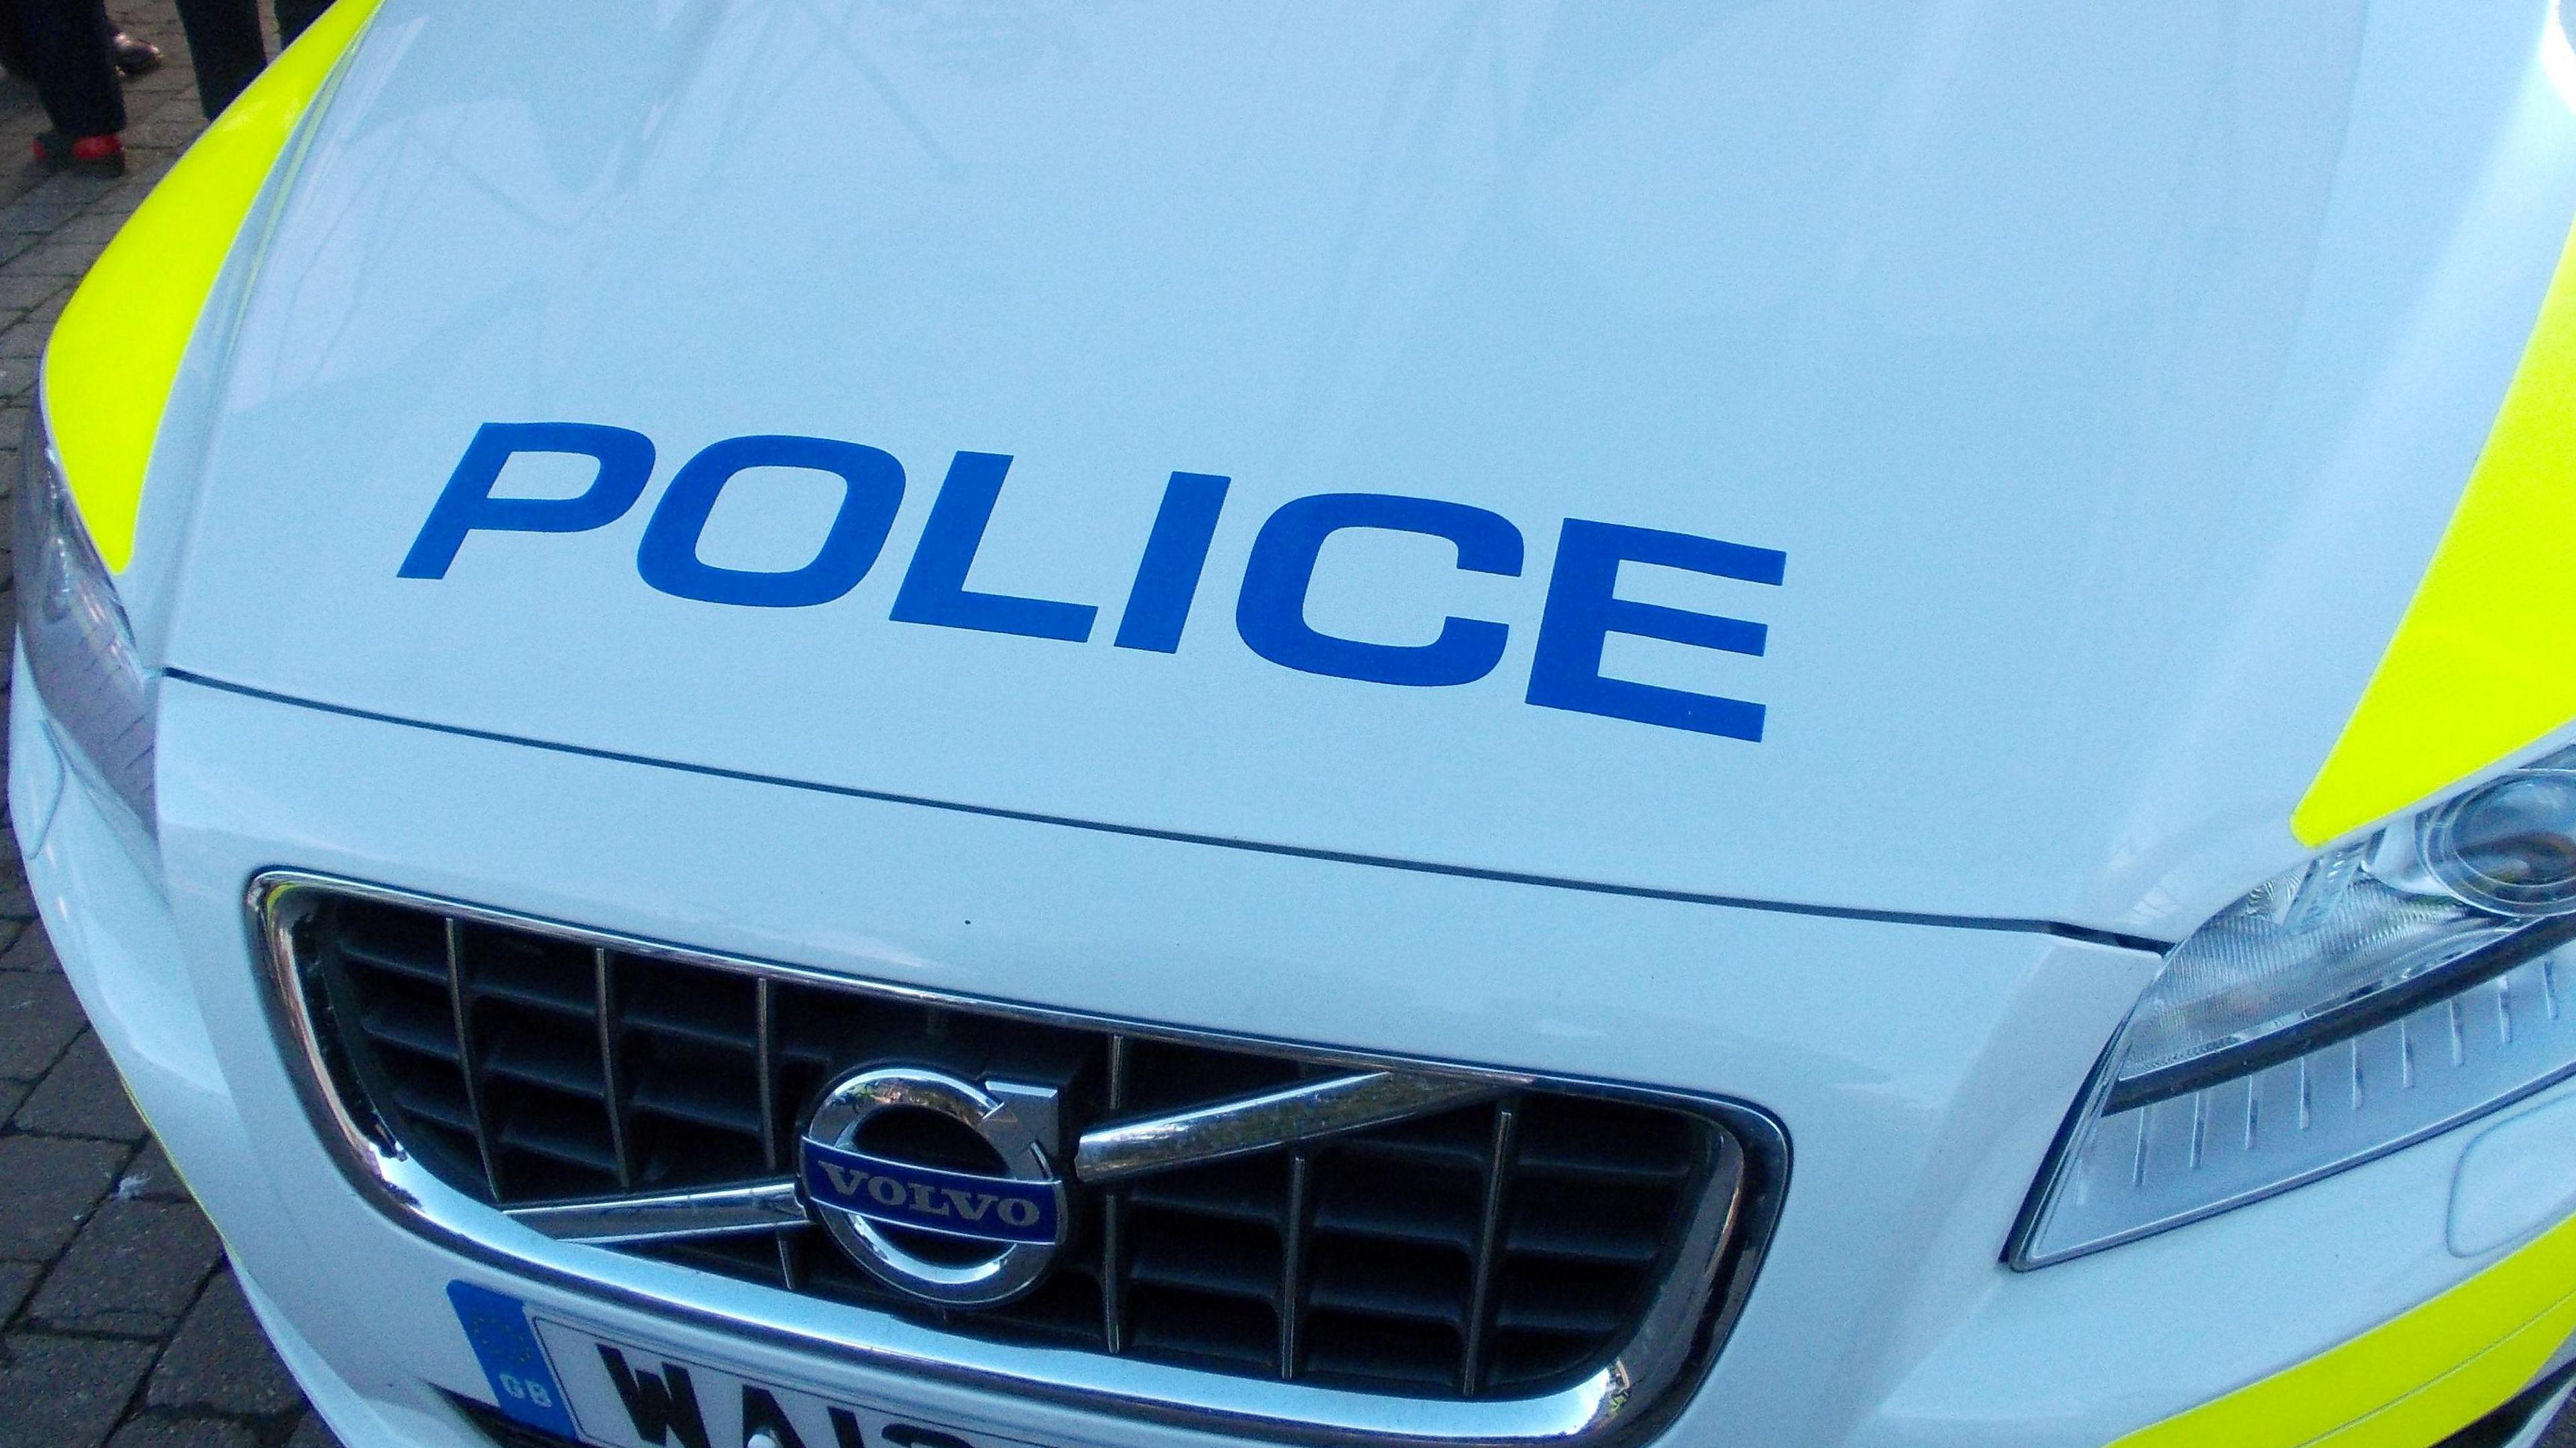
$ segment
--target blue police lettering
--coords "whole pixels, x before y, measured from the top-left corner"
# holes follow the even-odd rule
[[[1114,641],[1120,648],[1176,653],[1231,481],[1222,476],[1175,471],[1170,476]]]
[[[890,453],[848,441],[755,434],[712,442],[681,466],[650,513],[635,558],[640,581],[662,593],[711,604],[779,608],[813,607],[843,598],[871,573],[883,553],[905,493],[905,469]],[[1603,675],[1603,653],[1613,633],[1758,658],[1769,646],[1764,623],[1619,598],[1619,566],[1632,562],[1778,588],[1785,578],[1785,553],[1691,534],[1569,518],[1562,522],[1523,697],[1530,705],[1751,742],[1764,738],[1763,704]],[[1301,673],[1427,689],[1473,684],[1491,675],[1505,655],[1511,627],[1502,621],[1445,615],[1430,644],[1389,645],[1339,637],[1310,625],[1305,606],[1322,546],[1339,531],[1369,529],[1419,534],[1451,543],[1457,571],[1520,578],[1526,551],[1521,529],[1499,514],[1463,503],[1396,494],[1325,493],[1287,500],[1257,529],[1235,602],[1236,635],[1256,656]],[[397,569],[399,578],[445,579],[475,533],[580,533],[607,528],[637,507],[655,468],[655,445],[641,433],[592,423],[485,423],[470,441]],[[1097,605],[966,588],[1014,459],[1002,453],[956,452],[896,592],[890,620],[1081,645],[1093,638]],[[1232,484],[1224,475],[1173,471],[1150,529],[1112,642],[1118,649],[1177,654]],[[706,564],[696,550],[716,502],[735,475],[755,467],[801,468],[833,475],[845,486],[840,506],[805,565],[772,572]],[[591,459],[597,470],[586,490],[567,499],[492,496],[511,457],[550,453]],[[949,1206],[879,1175],[830,1173],[841,1193],[944,1217]],[[1036,1207],[1007,1196],[993,1210],[1011,1224]]]
[[[1090,606],[966,590],[964,583],[986,530],[1011,460],[1010,456],[960,451],[952,463],[892,609],[893,620],[1076,642],[1087,641],[1098,610]]]
[[[805,607],[833,601],[857,586],[878,559],[900,506],[905,483],[902,465],[882,450],[826,439],[790,436],[750,436],[722,440],[694,455],[671,481],[647,525],[637,556],[638,573],[649,586],[677,596],[710,602],[769,607]],[[845,485],[842,503],[811,562],[787,571],[740,570],[705,564],[696,548],[718,498],[734,476],[754,467],[799,468],[836,475]]]
[[[1304,619],[1304,604],[1323,542],[1337,531],[1364,528],[1424,534],[1453,542],[1460,569],[1504,576],[1521,574],[1524,542],[1517,528],[1497,514],[1459,503],[1376,494],[1323,494],[1296,499],[1278,508],[1263,526],[1254,545],[1237,604],[1238,631],[1247,646],[1271,662],[1312,673],[1397,685],[1452,686],[1481,680],[1500,662],[1508,638],[1505,624],[1447,617],[1433,643],[1417,646],[1383,645],[1339,638],[1315,631]]]
[[[1620,599],[1614,593],[1619,565],[1630,560],[1773,586],[1782,584],[1785,553],[1676,533],[1570,519],[1564,522],[1526,695],[1528,703],[1759,742],[1766,712],[1760,704],[1602,677],[1600,667],[1607,636],[1615,632],[1755,656],[1765,653],[1768,629],[1757,623]]]
[[[484,424],[470,443],[397,573],[403,578],[444,578],[469,533],[477,531],[580,532],[605,526],[623,516],[641,496],[654,464],[655,448],[647,436],[625,429],[579,423]],[[490,494],[509,458],[521,453],[552,453],[591,457],[599,466],[592,484],[583,494],[567,499],[494,499]]]

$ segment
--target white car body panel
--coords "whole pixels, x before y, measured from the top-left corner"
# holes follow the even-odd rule
[[[1808,918],[1387,871],[1268,857],[864,802],[407,729],[176,684],[165,694],[164,851],[171,906],[77,776],[30,866],[73,982],[271,1317],[351,1401],[334,1421],[373,1414],[388,1443],[457,1444],[428,1385],[480,1397],[481,1374],[445,1306],[447,1280],[495,1278],[494,1264],[418,1238],[365,1199],[314,1131],[276,1044],[242,897],[213,883],[249,879],[291,843],[305,867],[365,879],[400,870],[414,887],[635,930],[686,922],[695,943],[885,980],[1113,1009],[1282,1038],[1383,1045],[1524,1068],[1599,1074],[1614,1039],[1623,1079],[1769,1102],[1794,1131],[1791,1199],[1742,1321],[1668,1441],[1763,1445],[2056,1445],[2101,1442],[2333,1345],[2495,1260],[2453,1258],[2443,1232],[2454,1169],[2474,1132],[2455,1133],[2283,1196],[2105,1254],[2024,1275],[1999,1262],[2000,1239],[2094,1051],[2155,963],[2138,953],[2020,934]],[[668,1304],[644,1310],[550,1283],[601,1255],[511,1229],[512,1290],[577,1321],[949,1422],[1064,1445],[1214,1442],[1204,1434],[1008,1396],[716,1326],[728,1311],[756,1320],[774,1293],[645,1263]],[[1155,960],[1150,913],[1112,891],[1063,892],[1063,879],[1135,869],[1149,855],[1171,919],[1224,915],[1208,932],[1267,971],[1183,969]],[[1423,961],[1477,959],[1496,992],[1486,1008],[1419,995],[1399,1036],[1370,1008],[1387,979]],[[940,1337],[870,1313],[842,1313],[888,1350],[941,1351]],[[1547,968],[1572,940],[1612,967],[1578,984]],[[535,796],[573,807],[517,816],[487,802]],[[798,847],[755,856],[732,846],[736,829]],[[1726,965],[1777,959],[1836,967],[1795,971]],[[2353,1272],[2353,1241],[2372,1242],[2372,1271]],[[179,1029],[107,1002],[143,1000]]]
[[[1037,1443],[1157,1448],[1240,1440],[900,1365],[975,1350],[858,1308],[838,1347],[759,1322],[779,1293],[632,1259],[659,1305],[567,1287],[604,1256],[508,1226],[479,1254],[416,1232],[357,1189],[296,1092],[243,902],[260,872],[287,867],[742,957],[1116,1019],[1723,1097],[1775,1115],[1792,1143],[1788,1198],[1743,1315],[1665,1441],[1758,1448],[2056,1448],[2105,1442],[2329,1350],[2500,1260],[2448,1250],[2454,1177],[2481,1124],[2146,1240],[2023,1274],[2000,1254],[2067,1111],[2170,940],[2302,854],[2286,820],[2352,708],[2459,496],[2576,212],[2576,114],[2551,78],[2539,0],[2082,7],[2051,0],[1900,4],[1868,17],[1800,0],[1674,10],[1532,5],[1322,12],[1086,6],[385,4],[228,264],[161,432],[123,595],[159,683],[158,840],[145,840],[57,752],[23,666],[13,693],[11,810],[70,979],[299,1375],[353,1446],[471,1444],[432,1389],[488,1396],[443,1291],[463,1277],[670,1350]],[[899,458],[908,486],[881,558],[848,596],[806,608],[744,608],[657,593],[638,574],[638,542],[675,469],[707,443],[768,432],[851,440]],[[1669,530],[1785,552],[1779,587],[1634,568],[1621,595],[1767,624],[1763,656],[1614,640],[1610,672],[1764,704],[1758,744],[1523,702],[1562,519]],[[1234,612],[1255,530],[1282,503],[1340,490],[1428,497],[1501,514],[1527,545],[1517,577],[1460,571],[1438,539],[1342,534],[1306,602],[1316,628],[1417,645],[1450,613],[1509,626],[1500,665],[1467,685],[1415,689],[1284,669],[1245,645]],[[478,426],[551,419],[640,430],[659,452],[641,502],[589,532],[470,534],[443,578],[396,574]],[[1100,609],[1083,644],[889,619],[943,474],[961,449],[1014,457],[971,587]],[[1169,473],[1234,480],[1178,652],[1110,642]],[[782,570],[811,557],[833,490],[780,472],[745,476],[706,535],[709,559]],[[561,497],[586,474],[521,460],[508,487]]]
[[[1519,5],[1472,24],[1416,10],[1286,16],[1257,38],[1231,13],[1013,10],[984,28],[851,7],[506,18],[396,1],[379,17],[273,221],[246,314],[176,440],[202,435],[202,491],[155,487],[134,572],[169,576],[143,627],[170,667],[303,700],[769,776],[1182,833],[1677,892],[1885,912],[2048,921],[2168,938],[2298,853],[2283,823],[2358,694],[2477,450],[2576,204],[2576,127],[2541,71],[2539,6],[2200,6],[2076,17],[2054,3],[1910,8],[1860,27],[1790,4],[1712,10],[1704,25]],[[655,593],[637,578],[636,541],[671,472],[705,443],[744,433],[813,433],[890,451],[910,483],[885,555],[847,598],[805,609],[722,606]],[[1522,703],[1558,520],[1572,515],[1785,551],[1779,588],[1631,566],[1625,594],[1767,624],[1765,657],[1614,638],[1609,672],[1764,704],[1760,744]],[[1460,572],[1440,539],[1345,533],[1326,552],[1308,610],[1317,627],[1380,643],[1422,643],[1449,612],[1511,626],[1501,666],[1466,687],[1399,688],[1284,670],[1234,638],[1231,613],[1251,532],[1280,502],[1340,490],[1431,496],[1500,512],[1528,545],[1518,579]],[[479,424],[557,419],[639,429],[661,453],[644,502],[596,532],[471,535],[444,579],[394,575]],[[944,470],[960,449],[1015,456],[971,587],[1101,607],[1088,644],[888,621],[889,606]],[[1188,634],[1170,657],[1108,644],[1169,471],[1235,479]],[[823,474],[769,472],[736,483],[706,536],[709,561],[784,569],[809,559],[839,491]],[[580,471],[523,460],[502,490],[578,490]],[[574,91],[553,70],[565,45],[604,59]],[[2038,63],[2118,49],[2107,72]]]

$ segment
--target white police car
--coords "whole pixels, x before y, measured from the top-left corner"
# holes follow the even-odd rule
[[[352,1445],[1175,1448],[1220,1444],[2397,1447],[2531,1441],[2564,1391],[2576,1322],[2576,472],[2576,53],[2542,0],[2236,0],[1279,7],[920,0],[665,0],[647,5],[347,0],[174,170],[84,284],[51,343],[22,491],[10,810],[70,977],[293,1369]]]

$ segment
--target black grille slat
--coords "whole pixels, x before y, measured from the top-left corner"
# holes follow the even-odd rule
[[[398,1074],[394,1082],[394,1103],[400,1111],[470,1138],[475,1129],[472,1112],[463,1095],[461,1085],[432,1078]]]
[[[623,1026],[754,1054],[757,1049],[756,985],[753,979],[656,962],[640,967],[631,976]]]
[[[563,945],[540,945],[520,937],[485,928],[467,928],[462,934],[463,967],[469,989],[477,999],[493,998],[586,1020],[593,1017],[596,1002],[587,951]]]
[[[1603,1301],[1596,1295],[1553,1293],[1542,1290],[1501,1306],[1496,1315],[1496,1326],[1503,1330],[1525,1329],[1564,1334],[1596,1334],[1615,1331],[1623,1317],[1615,1301]]]
[[[1631,1264],[1653,1262],[1662,1249],[1664,1232],[1655,1194],[1624,1187],[1582,1187],[1569,1182],[1533,1180],[1517,1183],[1503,1237],[1510,1253]]]
[[[596,1049],[582,1026],[541,1026],[525,1022],[513,1022],[496,1031],[481,1061],[485,1071],[519,1082],[606,1102],[608,1090]]]
[[[1275,1377],[1277,1321],[1272,1309],[1251,1299],[1174,1290],[1154,1283],[1133,1283],[1134,1321],[1130,1331],[1130,1351],[1133,1355],[1183,1366],[1201,1366],[1248,1376]]]
[[[407,953],[351,943],[342,945],[343,951],[351,962],[374,969],[434,984],[443,989],[445,985],[445,969],[442,957],[422,958]]]
[[[1616,1181],[1645,1184],[1665,1184],[1685,1180],[1697,1170],[1697,1151],[1684,1121],[1594,1102],[1559,1099],[1533,1102],[1518,1129],[1515,1168],[1520,1173],[1572,1177],[1589,1182]]]
[[[444,988],[447,980],[443,920],[432,913],[352,902],[343,907],[332,942],[340,954],[351,961],[422,980]]]
[[[1420,1395],[1454,1394],[1459,1346],[1457,1334],[1440,1325],[1384,1316],[1318,1311],[1310,1319],[1307,1377],[1329,1385],[1367,1387],[1383,1391],[1389,1383],[1404,1383]]]
[[[756,1143],[764,1136],[756,1097],[747,1101],[741,1092],[728,1091],[721,1064],[703,1061],[658,1063],[645,1072],[632,1091],[632,1109],[738,1134]],[[751,1072],[739,1073],[748,1085]]]
[[[1480,1184],[1475,1178],[1417,1173],[1356,1174],[1346,1172],[1325,1194],[1313,1221],[1317,1230],[1472,1253],[1478,1241]]]
[[[361,1028],[370,1040],[454,1064],[460,1062],[460,1054],[452,1024],[442,1004],[434,1005],[408,993],[384,992],[367,1006],[360,1018]]]
[[[1491,1153],[1491,1109],[1478,1108],[1393,1124],[1371,1132],[1335,1141],[1336,1153],[1386,1160],[1426,1168],[1484,1175]]]
[[[612,1249],[990,1340],[1129,1357],[1193,1369],[1429,1399],[1527,1396],[1562,1388],[1617,1356],[1674,1265],[1680,1234],[1711,1187],[1719,1125],[1687,1109],[1536,1089],[1312,1143],[1143,1177],[1108,1190],[1074,1186],[1074,1232],[1040,1286],[1015,1302],[974,1311],[928,1307],[868,1275],[811,1226]],[[606,1195],[744,1185],[792,1168],[795,1130],[815,1098],[847,1070],[896,1063],[1057,1087],[1068,1136],[1107,1120],[1190,1108],[1348,1070],[1271,1051],[1228,1049],[979,1012],[855,987],[847,989],[360,898],[334,898],[305,928],[347,1057],[384,1128],[453,1186],[506,1208]]]
[[[1490,1385],[1499,1390],[1559,1380],[1569,1372],[1581,1371],[1591,1360],[1592,1335],[1505,1329],[1498,1333]]]
[[[1211,1222],[1186,1227],[1139,1211],[1130,1218],[1141,1240],[1129,1259],[1130,1281],[1257,1301],[1276,1307],[1280,1277],[1278,1238],[1267,1233]]]
[[[545,1157],[553,1162],[614,1175],[618,1161],[602,1115],[589,1103],[579,1103],[547,1094],[529,1093],[516,1101],[496,1135],[500,1145],[507,1150]]]
[[[1274,1155],[1228,1162],[1146,1178],[1125,1193],[1131,1210],[1157,1210],[1208,1216],[1285,1231],[1288,1183],[1284,1160]]]
[[[1327,1240],[1318,1244],[1308,1300],[1312,1307],[1432,1323],[1464,1331],[1473,1264],[1463,1256],[1421,1251],[1390,1243]]]

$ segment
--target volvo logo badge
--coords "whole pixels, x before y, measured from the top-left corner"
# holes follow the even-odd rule
[[[813,1109],[800,1142],[800,1188],[815,1216],[848,1255],[880,1280],[923,1301],[950,1306],[982,1306],[1004,1302],[1034,1288],[1069,1235],[1069,1197],[1049,1155],[1054,1131],[1053,1092],[1033,1088],[977,1085],[939,1071],[909,1066],[861,1070],[834,1083]]]

